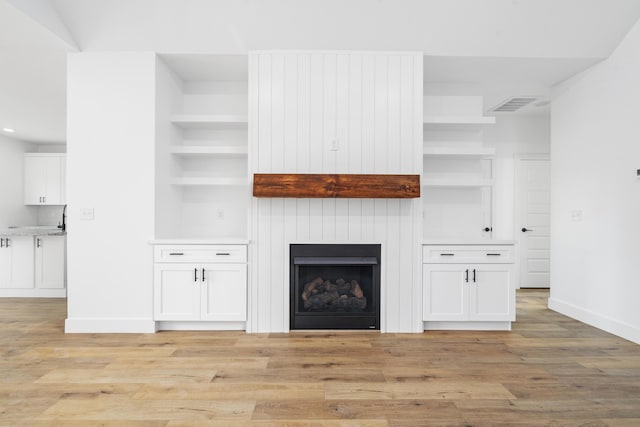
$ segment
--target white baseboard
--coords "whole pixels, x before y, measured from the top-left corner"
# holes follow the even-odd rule
[[[67,318],[65,321],[65,333],[156,333],[156,324],[152,319],[140,318]]]
[[[560,300],[548,298],[548,308],[559,313],[600,329],[640,345],[640,329],[619,321],[599,314]]]
[[[66,289],[34,289],[0,289],[0,298],[66,298]]]
[[[225,322],[203,321],[201,322],[197,321],[157,321],[157,331],[165,330],[186,331],[222,331],[227,330],[242,331],[246,330],[246,322]]]

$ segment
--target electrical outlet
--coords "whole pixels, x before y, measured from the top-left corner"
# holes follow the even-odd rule
[[[216,219],[219,220],[223,220],[225,215],[223,209],[220,208],[216,210],[215,215]]]
[[[337,139],[333,139],[331,143],[331,151],[338,151],[339,149],[339,141]]]

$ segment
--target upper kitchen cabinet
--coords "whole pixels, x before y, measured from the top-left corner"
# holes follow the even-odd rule
[[[24,158],[24,199],[26,205],[61,205],[66,204],[66,155],[61,153],[25,153]]]
[[[159,55],[157,60],[156,141],[156,238],[247,238],[248,212],[250,204],[247,143],[248,137],[248,60],[246,55]]]

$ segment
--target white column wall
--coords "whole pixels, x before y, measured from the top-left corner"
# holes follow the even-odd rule
[[[152,249],[148,242],[154,237],[154,150],[155,108],[155,55],[151,53],[80,53],[70,55],[68,62],[67,180],[68,184],[68,316],[66,323],[66,332],[154,332],[155,326],[152,317]],[[93,220],[80,216],[88,209],[93,209]]]
[[[341,173],[422,174],[422,53],[259,52],[250,54],[249,69],[250,173]],[[248,331],[253,332],[279,332],[289,330],[289,243],[382,243],[381,330],[389,332],[421,332],[421,274],[420,245],[422,233],[420,199],[311,199],[253,198],[251,278]],[[338,151],[330,150],[335,139],[338,145]]]
[[[640,23],[637,23],[610,58],[554,88],[551,121],[551,201],[552,205],[551,276],[552,283],[549,307],[560,312],[633,341],[640,344],[640,262],[640,177],[636,177],[636,170],[640,169],[640,128],[637,121],[640,116]]]

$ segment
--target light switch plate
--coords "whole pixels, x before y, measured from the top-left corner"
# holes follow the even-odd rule
[[[94,208],[81,208],[79,214],[80,220],[94,220]]]

